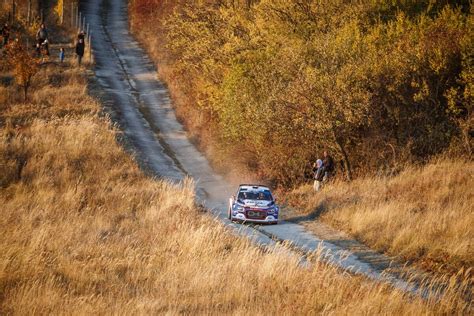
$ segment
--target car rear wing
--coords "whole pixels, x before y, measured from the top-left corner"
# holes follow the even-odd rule
[[[262,187],[269,188],[269,186],[261,184],[240,184],[239,187],[245,186],[254,187]]]

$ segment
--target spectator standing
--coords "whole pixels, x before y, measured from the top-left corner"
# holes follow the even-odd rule
[[[318,159],[313,165],[314,182],[313,187],[314,191],[319,191],[323,182],[324,176],[324,168],[323,161],[320,159]]]
[[[86,33],[82,30],[78,33],[78,40],[82,40],[81,39],[85,41],[85,37]]]
[[[85,49],[85,44],[83,39],[78,39],[75,50],[77,55],[78,61],[79,66],[81,66],[81,64]]]
[[[324,180],[325,182],[329,180],[333,175],[335,167],[333,158],[329,155],[327,151],[324,151],[323,155],[324,155],[323,161],[324,169]]]
[[[37,31],[36,36],[37,44],[39,44],[41,50],[41,46],[44,46],[45,52],[46,50],[46,55],[49,56],[48,34],[48,31],[44,23],[42,23],[39,30]]]
[[[2,47],[5,47],[8,43],[10,35],[10,28],[8,24],[9,23],[5,23],[1,30],[0,31],[0,35],[1,35],[3,39],[2,43]]]
[[[64,48],[61,47],[60,49],[59,56],[60,63],[63,63],[65,58],[65,53]]]

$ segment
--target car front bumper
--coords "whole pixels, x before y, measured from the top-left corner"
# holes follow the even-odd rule
[[[276,217],[273,215],[267,215],[265,219],[258,219],[248,218],[242,213],[238,213],[236,214],[232,214],[232,220],[236,221],[252,223],[277,223],[278,221],[278,217]]]

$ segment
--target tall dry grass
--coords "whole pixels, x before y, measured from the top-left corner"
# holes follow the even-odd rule
[[[410,167],[395,177],[369,178],[356,180],[350,183],[335,183],[327,185],[321,192],[314,193],[309,186],[301,187],[288,195],[289,203],[307,214],[318,208],[324,211],[320,219],[350,233],[358,239],[375,248],[393,255],[397,255],[409,261],[415,261],[425,268],[440,272],[454,273],[461,269],[474,268],[474,161],[438,159],[422,167]]]
[[[80,71],[51,65],[42,69],[41,80],[37,80],[30,103],[23,103],[14,98],[14,86],[1,87],[10,96],[0,110],[0,202],[2,213],[0,220],[0,314],[155,314],[159,313],[216,314],[316,314],[442,314],[467,312],[468,304],[451,291],[444,299],[423,301],[384,285],[339,271],[313,259],[311,267],[301,267],[297,256],[289,254],[283,246],[263,251],[243,238],[236,237],[210,217],[199,212],[194,203],[194,190],[191,180],[178,185],[145,177],[134,161],[116,142],[119,131],[115,130],[107,119],[98,115],[100,108],[96,100],[87,95],[87,82]]]

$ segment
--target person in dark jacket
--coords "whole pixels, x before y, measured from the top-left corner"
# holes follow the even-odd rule
[[[78,59],[78,63],[80,67],[81,65],[81,64],[85,49],[85,44],[83,39],[79,39],[77,42],[75,50]]]
[[[48,31],[44,23],[42,23],[39,30],[37,31],[36,36],[37,44],[39,44],[40,48],[43,47],[45,51],[47,56],[49,56],[49,52],[48,35]]]
[[[324,169],[324,180],[325,182],[329,180],[329,178],[331,178],[334,172],[335,167],[333,158],[329,155],[327,151],[324,151],[323,155],[324,155],[323,161]]]
[[[36,34],[36,39],[38,40],[42,40],[43,42],[48,39],[48,31],[44,23],[42,23],[39,29]]]
[[[8,24],[9,23],[5,23],[1,30],[0,31],[0,35],[1,35],[3,39],[2,43],[2,47],[5,47],[8,43],[10,35],[10,28]]]
[[[86,35],[84,31],[82,29],[78,34],[78,35],[77,39],[79,40],[81,39],[85,41],[85,35]]]
[[[324,176],[324,168],[323,161],[320,159],[318,159],[313,165],[314,182],[313,187],[315,191],[319,191],[323,182]]]

